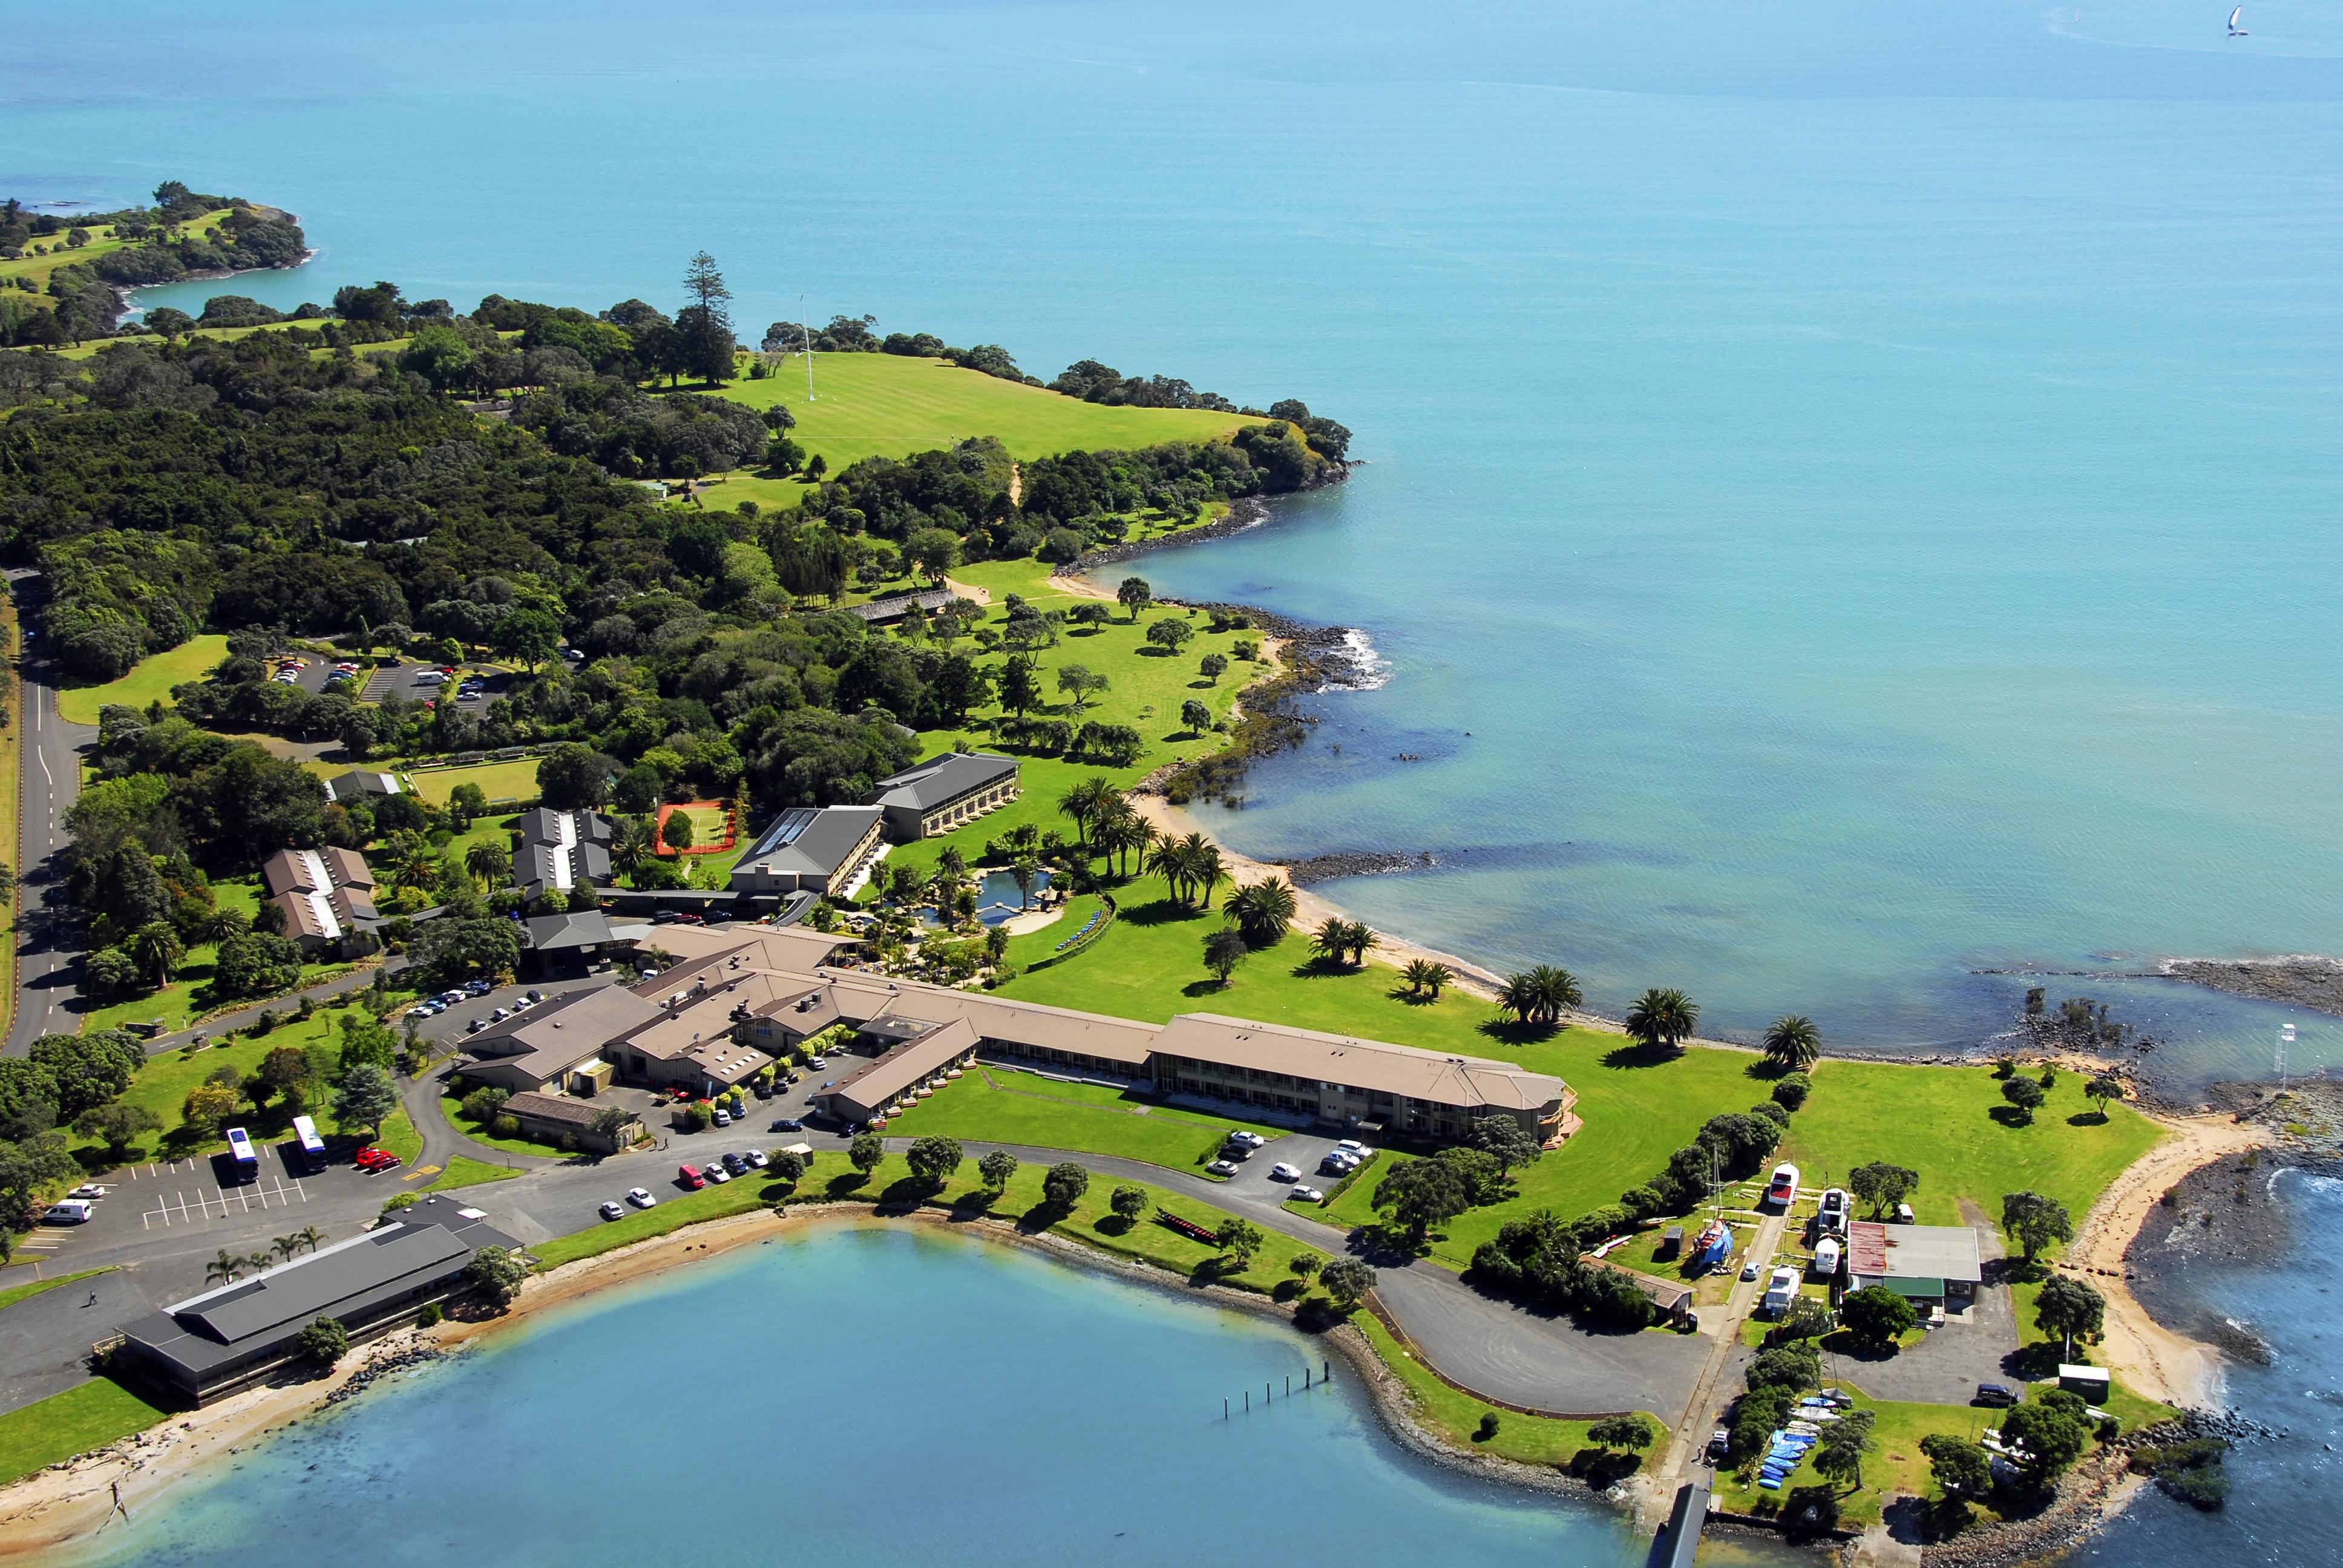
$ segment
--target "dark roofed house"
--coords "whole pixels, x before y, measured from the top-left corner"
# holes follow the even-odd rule
[[[378,915],[374,903],[375,879],[362,855],[348,848],[330,847],[319,849],[278,849],[263,863],[262,873],[270,901],[284,917],[284,934],[309,955],[324,953],[353,958],[373,950],[379,944],[373,929]]]
[[[427,1302],[441,1300],[462,1288],[464,1270],[481,1246],[516,1247],[516,1241],[488,1224],[486,1213],[445,1195],[434,1195],[400,1212],[395,1221],[259,1274],[205,1292],[125,1326],[113,1365],[195,1405],[260,1382],[295,1359],[294,1340],[317,1317],[333,1317],[357,1341],[407,1322]]]
[[[945,753],[879,782],[863,804],[878,806],[884,812],[887,836],[897,842],[909,842],[948,831],[1014,799],[1020,795],[1020,765],[1012,758],[987,753]]]
[[[609,884],[614,879],[609,850],[616,829],[608,817],[593,810],[558,811],[540,807],[522,813],[516,824],[517,841],[512,862],[515,887],[532,898],[548,890],[566,893],[576,888]]]
[[[597,910],[530,918],[524,922],[525,944],[521,963],[536,977],[588,973],[601,968],[633,945],[631,939],[620,939],[614,933],[606,916]]]
[[[924,614],[932,614],[947,607],[963,596],[951,588],[940,588],[878,599],[863,604],[846,607],[847,611],[872,626],[890,625],[904,620],[915,608]]]
[[[789,893],[805,890],[843,898],[850,894],[881,847],[883,811],[873,806],[789,809],[778,815],[732,869],[729,886],[737,893]]]
[[[325,785],[329,800],[345,804],[357,799],[384,797],[402,793],[398,779],[392,773],[368,770],[351,770],[327,780]]]

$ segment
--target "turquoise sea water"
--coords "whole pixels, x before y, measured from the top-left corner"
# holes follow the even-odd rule
[[[1562,961],[1611,1010],[1647,983],[1684,985],[1725,1030],[1805,1010],[1838,1041],[1890,1047],[1985,1036],[2008,1021],[2020,984],[1977,968],[2127,969],[2159,957],[2343,949],[2343,578],[2331,564],[2338,498],[2343,7],[2326,0],[2258,4],[2239,41],[2207,4],[1674,5],[1631,16],[1594,6],[1196,5],[940,4],[420,6],[353,15],[249,2],[196,10],[136,0],[29,14],[12,27],[0,166],[31,196],[118,202],[171,175],[297,208],[323,254],[306,272],[235,284],[286,306],[377,275],[467,307],[487,290],[587,303],[673,295],[682,257],[705,243],[728,268],[749,336],[798,304],[1009,347],[1045,375],[1082,354],[1265,401],[1295,393],[1352,423],[1369,467],[1252,538],[1152,562],[1161,585],[1363,627],[1392,668],[1387,687],[1331,700],[1319,745],[1258,775],[1244,814],[1215,825],[1247,850],[1432,849],[1438,870],[1337,890],[1377,924],[1497,962]],[[2115,1000],[2190,1074],[2263,1066],[2279,1013],[2159,984],[2058,980]],[[2297,1064],[2343,1056],[2343,1027],[2307,1018]],[[154,297],[195,306],[215,283]]]
[[[1264,1403],[1262,1391],[1319,1368],[1312,1344],[1289,1330],[970,1239],[890,1230],[827,1228],[582,1302],[300,1425],[132,1526],[91,1560],[116,1568],[307,1568],[327,1554],[391,1563],[870,1563],[968,1565],[1192,1565],[1200,1549],[1376,1564],[1453,1561],[1491,1565],[1631,1562],[1634,1543],[1613,1514],[1487,1486],[1413,1460],[1389,1442],[1342,1367],[1332,1389]]]

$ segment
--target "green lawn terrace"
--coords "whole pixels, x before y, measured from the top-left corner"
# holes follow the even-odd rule
[[[1560,1078],[1574,1091],[1583,1128],[1564,1145],[1515,1173],[1504,1201],[1468,1211],[1432,1237],[1430,1256],[1457,1269],[1507,1221],[1548,1208],[1569,1219],[1607,1205],[1658,1175],[1710,1117],[1768,1101],[1774,1077],[1758,1055],[1718,1047],[1654,1051],[1614,1032],[1581,1027],[1528,1031],[1477,996],[1452,990],[1434,1001],[1410,997],[1396,970],[1376,962],[1356,969],[1324,964],[1297,934],[1250,956],[1223,989],[1202,965],[1202,940],[1222,918],[1146,896],[1158,883],[1124,888],[1120,915],[1095,941],[1067,960],[1017,975],[1000,989],[1021,999],[1161,1022],[1182,1011],[1209,1010],[1442,1051],[1502,1060]],[[2164,1134],[2157,1124],[2119,1102],[2100,1114],[2083,1095],[2080,1077],[2063,1075],[2030,1124],[1996,1114],[2004,1102],[1989,1069],[1824,1060],[1815,1070],[1812,1092],[1774,1157],[1799,1162],[1807,1187],[1840,1184],[1855,1166],[1882,1160],[1918,1171],[1922,1182],[1910,1200],[1919,1219],[1929,1223],[1998,1222],[2002,1193],[2030,1189],[2058,1200],[2079,1221],[2101,1191]],[[1339,1224],[1374,1223],[1375,1167],[1339,1195],[1326,1217]],[[1638,1267],[1634,1251],[1617,1261]]]
[[[789,436],[810,453],[823,455],[832,471],[870,457],[900,457],[987,437],[999,440],[1020,461],[1073,450],[1131,449],[1174,442],[1202,443],[1224,437],[1259,417],[1210,411],[1101,405],[962,367],[945,360],[889,354],[818,352],[812,356],[812,397],[808,397],[805,355],[789,356],[767,379],[739,379],[715,390],[717,395],[759,409],[785,404],[798,422]]]

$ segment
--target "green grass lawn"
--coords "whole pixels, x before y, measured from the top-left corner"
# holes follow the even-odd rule
[[[1265,1233],[1261,1249],[1242,1272],[1225,1276],[1206,1265],[1219,1251],[1152,1221],[1158,1207],[1213,1230],[1231,1218],[1208,1205],[1138,1182],[1149,1197],[1146,1216],[1128,1229],[1110,1210],[1109,1200],[1118,1182],[1093,1174],[1087,1194],[1068,1215],[1056,1219],[1040,1209],[1043,1165],[1021,1164],[999,1200],[984,1203],[974,1160],[968,1160],[940,1191],[930,1195],[913,1189],[903,1156],[891,1155],[866,1180],[836,1153],[825,1153],[796,1190],[795,1197],[914,1204],[1017,1219],[1028,1227],[1043,1225],[1086,1244],[1182,1274],[1200,1283],[1222,1283],[1290,1299],[1299,1289],[1288,1265],[1299,1252],[1325,1256],[1274,1233]],[[761,1174],[685,1194],[666,1181],[655,1186],[659,1206],[528,1249],[548,1269],[695,1223],[749,1211],[793,1195],[788,1184]]]
[[[75,1283],[112,1271],[112,1265],[27,1282],[0,1290],[0,1310],[57,1287]]]
[[[1455,991],[1429,1005],[1402,1000],[1396,971],[1373,963],[1361,971],[1321,971],[1298,936],[1252,956],[1223,991],[1202,969],[1201,940],[1221,920],[1144,899],[1151,881],[1125,892],[1122,915],[1095,944],[1069,961],[1010,980],[1003,992],[1025,1000],[1159,1021],[1182,1011],[1211,1011],[1507,1060],[1561,1077],[1576,1091],[1584,1128],[1566,1146],[1517,1174],[1515,1198],[1458,1218],[1432,1255],[1459,1268],[1507,1220],[1546,1206],[1571,1216],[1606,1203],[1656,1174],[1709,1116],[1765,1101],[1771,1087],[1750,1054],[1709,1049],[1655,1058],[1616,1034],[1573,1029],[1545,1039],[1523,1038],[1484,1002]],[[2080,1078],[2066,1074],[2031,1126],[2010,1127],[1992,1115],[2000,1092],[1988,1070],[1835,1061],[1821,1066],[1806,1107],[1795,1117],[1783,1156],[1800,1161],[1807,1185],[1821,1185],[1871,1160],[1888,1160],[1923,1172],[1915,1208],[1925,1221],[1957,1223],[1956,1199],[1966,1196],[1997,1220],[2001,1193],[2030,1187],[2061,1199],[2079,1220],[2098,1191],[2161,1135],[2152,1123],[2118,1105],[2104,1125],[2084,1111]],[[1336,1201],[1328,1217],[1348,1224],[1372,1221],[1373,1181],[1360,1181]]]
[[[469,782],[479,787],[492,804],[502,802],[522,807],[538,799],[537,759],[530,758],[513,761],[489,763],[468,767],[417,769],[407,777],[413,789],[425,803],[435,806],[445,805],[458,787]]]
[[[0,259],[0,280],[13,286],[17,278],[28,278],[43,291],[55,271],[65,266],[86,266],[106,255],[126,249],[131,243],[117,238],[113,224],[82,225],[89,238],[82,247],[68,246],[65,232],[34,238],[18,257]],[[176,227],[185,236],[210,236],[227,217],[226,208],[194,218]],[[67,357],[77,357],[84,352],[94,352],[98,343],[83,344],[80,350],[70,348],[53,351]],[[28,303],[36,296],[26,296]]]
[[[173,1412],[108,1379],[96,1378],[61,1393],[0,1415],[0,1484],[5,1484],[54,1463],[108,1444],[167,1419]]]
[[[772,379],[737,381],[720,389],[719,396],[759,408],[786,403],[798,421],[790,436],[809,452],[822,455],[834,471],[866,457],[904,456],[978,437],[995,437],[1020,460],[1080,449],[1129,449],[1176,441],[1202,442],[1224,436],[1254,420],[1209,411],[1107,407],[961,368],[944,361],[880,354],[821,353],[815,355],[813,400],[808,401],[805,360],[794,357]]]
[[[1248,1130],[1273,1136],[1276,1130],[1182,1110],[1161,1107],[1104,1086],[1061,1082],[1004,1069],[990,1068],[967,1072],[887,1125],[889,1136],[949,1136],[1118,1156],[1187,1171],[1211,1161],[1232,1132]]]
[[[168,701],[173,687],[203,677],[226,658],[227,638],[223,635],[203,635],[144,659],[127,674],[114,681],[59,690],[56,704],[61,717],[75,723],[96,726],[101,708],[109,704],[142,709],[157,700]]]
[[[1922,1186],[1908,1201],[1923,1223],[1959,1224],[1959,1201],[1966,1198],[1997,1223],[2003,1194],[2022,1190],[2038,1191],[2066,1204],[2077,1224],[2112,1179],[2160,1140],[2163,1131],[2125,1105],[2113,1104],[2104,1123],[2082,1092],[2084,1078],[2063,1072],[2029,1125],[2010,1125],[1998,1081],[1987,1069],[1907,1067],[1889,1063],[1825,1061],[1815,1073],[1814,1093],[1794,1121],[1782,1155],[1799,1163],[1805,1186],[1842,1185],[1853,1167],[1879,1160],[1918,1171]]]
[[[515,1168],[487,1162],[459,1155],[451,1159],[440,1174],[423,1190],[427,1191],[446,1191],[516,1178],[523,1172]]]
[[[1103,900],[1097,894],[1081,894],[1069,899],[1058,920],[1035,930],[1011,938],[1004,961],[1017,970],[1057,957],[1059,945],[1085,930],[1093,916],[1104,908]]]
[[[1418,1418],[1456,1447],[1520,1462],[1566,1469],[1604,1457],[1604,1451],[1593,1448],[1586,1436],[1591,1422],[1524,1415],[1495,1407],[1451,1387],[1401,1347],[1379,1320],[1362,1311],[1351,1320],[1410,1392]],[[1654,1417],[1647,1417],[1657,1439],[1634,1465],[1621,1463],[1613,1473],[1623,1475],[1651,1465],[1664,1452],[1667,1425]],[[1492,1414],[1499,1421],[1495,1436],[1483,1440],[1477,1435],[1483,1418]]]

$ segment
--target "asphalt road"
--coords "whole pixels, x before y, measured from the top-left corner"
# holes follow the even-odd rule
[[[60,885],[59,857],[68,841],[64,819],[78,795],[80,749],[96,739],[95,729],[65,723],[56,713],[54,687],[47,682],[37,634],[31,628],[31,612],[39,601],[37,575],[13,572],[27,627],[21,670],[24,749],[18,872],[22,880],[17,950],[19,979],[15,1011],[5,1047],[7,1054],[22,1056],[42,1033],[75,1033],[78,1020],[66,1008],[76,995],[74,981],[79,920]]]

